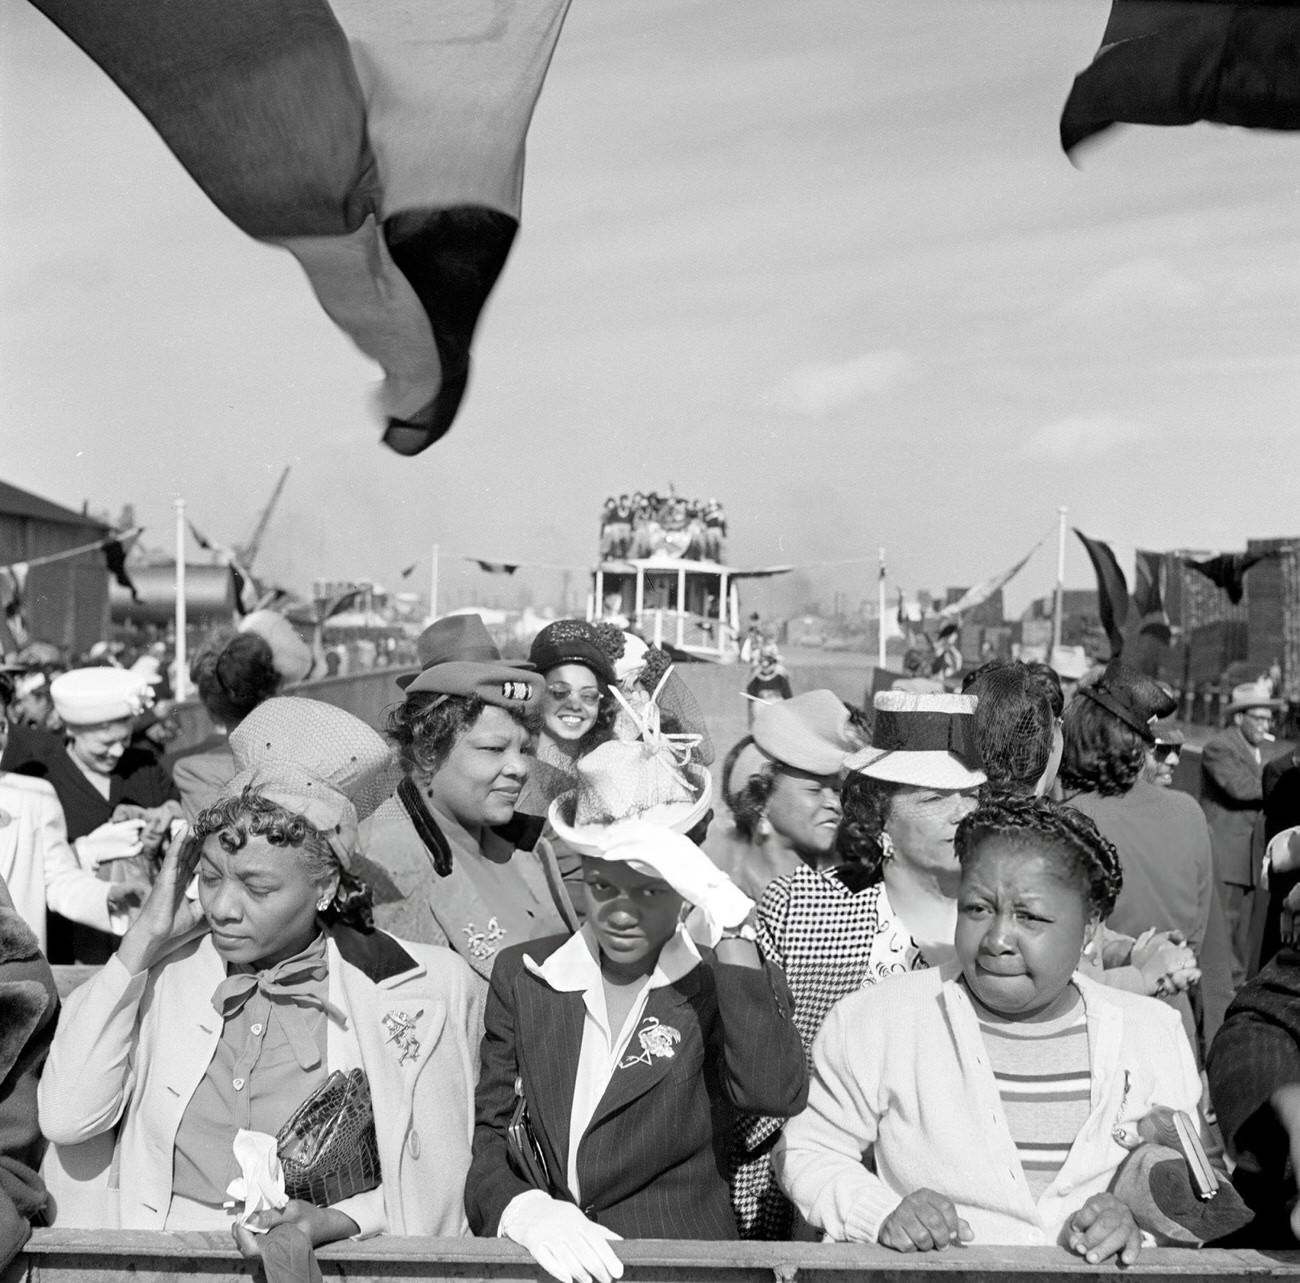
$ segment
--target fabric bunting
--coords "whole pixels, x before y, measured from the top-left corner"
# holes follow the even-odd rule
[[[1184,564],[1202,574],[1227,593],[1230,602],[1235,605],[1240,603],[1244,594],[1244,576],[1253,566],[1266,559],[1278,557],[1280,553],[1276,548],[1252,553],[1224,554],[1202,561],[1184,559]]]
[[[1164,603],[1165,564],[1163,555],[1158,552],[1137,550],[1135,584],[1133,596],[1134,606],[1140,617],[1138,632],[1152,636],[1167,646],[1172,640],[1172,628]]]
[[[249,235],[295,254],[327,314],[385,371],[379,401],[386,426],[383,440],[399,454],[418,454],[449,429],[466,390],[472,334],[514,239],[520,215],[524,138],[570,0],[474,0],[416,5],[396,0],[31,0],[124,90],[219,209]]]
[[[968,590],[957,600],[942,608],[937,614],[942,618],[953,618],[984,603],[1019,573],[1042,545],[1048,536],[1044,535],[1030,551],[1010,568],[986,579]]]
[[[1155,125],[1185,125],[1201,120],[1246,127],[1285,130],[1300,129],[1300,8],[1294,4],[1257,2],[1221,3],[1210,0],[1114,0],[1099,50],[1090,66],[1077,76],[1060,118],[1060,138],[1067,154],[1080,143],[1119,122]]]
[[[1101,541],[1090,539],[1075,527],[1074,532],[1083,544],[1096,573],[1099,602],[1099,617],[1109,640],[1112,658],[1120,658],[1123,648],[1123,627],[1127,621],[1129,600],[1127,581],[1109,545]]]

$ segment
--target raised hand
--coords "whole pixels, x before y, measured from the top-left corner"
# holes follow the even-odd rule
[[[204,920],[198,902],[188,899],[185,892],[193,877],[202,853],[202,840],[188,840],[173,844],[138,915],[123,938],[117,956],[132,975],[146,970],[178,940],[189,933]]]

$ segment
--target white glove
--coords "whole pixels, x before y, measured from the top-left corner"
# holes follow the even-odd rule
[[[660,826],[634,820],[611,825],[603,839],[600,858],[627,863],[664,880],[694,908],[685,925],[694,940],[709,947],[715,946],[725,930],[742,924],[754,910],[754,903],[698,846],[683,835]]]
[[[142,853],[141,833],[144,827],[144,820],[133,819],[120,821],[108,821],[86,835],[75,840],[72,844],[83,868],[94,872],[102,862],[136,856]]]
[[[622,1239],[617,1233],[590,1220],[572,1203],[552,1198],[540,1190],[530,1190],[513,1198],[502,1214],[498,1233],[523,1247],[540,1266],[562,1283],[611,1283],[622,1276],[624,1267],[608,1243]]]

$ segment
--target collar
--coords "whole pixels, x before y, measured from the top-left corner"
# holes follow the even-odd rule
[[[419,964],[402,946],[397,939],[380,930],[364,933],[346,925],[336,924],[329,929],[329,935],[344,962],[362,972],[372,983],[379,984],[418,968]]]
[[[526,952],[523,958],[525,968],[558,992],[585,992],[596,988],[602,981],[599,959],[599,947],[593,930],[588,923],[539,965]],[[654,970],[649,977],[648,987],[654,989],[676,984],[702,962],[701,954],[683,926],[679,924],[675,933],[662,948]]]

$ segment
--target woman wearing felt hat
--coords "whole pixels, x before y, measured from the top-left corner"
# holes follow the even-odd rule
[[[825,868],[834,863],[833,849],[840,818],[840,789],[845,759],[864,742],[846,704],[827,689],[806,692],[789,700],[755,705],[751,733],[731,748],[722,768],[724,798],[733,817],[733,830],[717,832],[706,845],[711,857],[749,894],[757,899],[773,879],[802,867]]]
[[[252,1213],[258,1194],[270,1204],[250,1222],[264,1230],[288,1222],[286,1246],[300,1230],[316,1244],[360,1233],[451,1235],[464,1233],[463,1184],[468,1162],[481,990],[467,966],[447,950],[399,941],[370,926],[369,891],[354,873],[359,819],[387,793],[399,768],[381,737],[351,715],[315,700],[275,698],[252,712],[230,738],[239,771],[219,801],[199,816],[188,840],[174,843],[148,901],[113,959],[71,996],[63,1012],[38,1095],[41,1128],[56,1146],[52,1177],[59,1225],[174,1230],[232,1227],[231,1197]],[[302,1153],[317,1128],[299,1110],[311,1098],[332,1118],[339,1108],[344,1078],[349,1103],[333,1141]],[[259,1239],[235,1224],[245,1255],[258,1256]],[[277,1190],[268,1159],[278,1149],[286,1184]],[[258,1184],[244,1154],[260,1155],[268,1183]],[[243,1192],[227,1194],[232,1181],[243,1176]]]
[[[71,670],[54,679],[50,688],[54,706],[65,727],[59,734],[32,731],[25,739],[22,759],[6,763],[15,773],[47,779],[57,795],[64,814],[69,839],[85,867],[96,870],[101,878],[129,886],[132,904],[142,899],[171,820],[179,815],[176,790],[166,769],[148,753],[129,747],[137,717],[153,704],[153,692],[145,676],[123,668],[100,667]],[[57,962],[103,963],[117,945],[116,936],[85,925],[72,924],[53,913],[49,923],[50,958]]]
[[[1155,680],[1114,659],[1094,683],[1081,687],[1063,717],[1064,748],[1060,780],[1066,802],[1089,816],[1120,852],[1125,884],[1107,925],[1134,938],[1151,929],[1178,931],[1196,956],[1200,970],[1201,1034],[1207,1044],[1220,1025],[1232,995],[1229,944],[1214,884],[1209,830],[1202,810],[1190,796],[1146,779],[1148,755],[1155,748],[1157,720],[1174,712],[1176,702]],[[1169,1000],[1180,1009],[1194,1046],[1198,1040],[1191,1006],[1184,994],[1169,994]]]
[[[388,731],[401,756],[405,774],[399,788],[362,827],[363,875],[374,886],[376,922],[404,938],[446,945],[460,953],[486,984],[497,954],[508,945],[577,928],[553,853],[537,844],[545,819],[515,814],[530,771],[542,679],[527,664],[505,663],[478,615],[459,615],[435,621],[417,642],[422,668],[414,678],[398,678],[405,697],[389,714]]]

